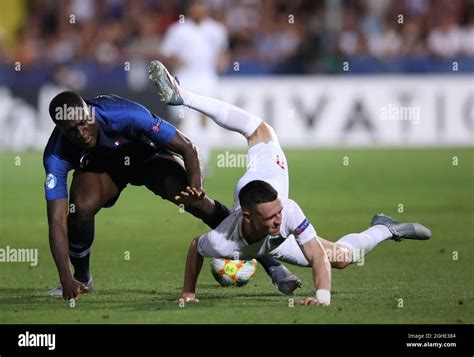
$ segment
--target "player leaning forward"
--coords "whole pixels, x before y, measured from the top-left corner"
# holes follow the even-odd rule
[[[184,286],[180,298],[187,302],[197,300],[195,295],[196,283],[203,261],[203,256],[233,259],[250,259],[268,254],[278,259],[302,266],[311,266],[316,290],[315,296],[298,301],[299,304],[316,305],[329,305],[331,298],[331,267],[342,268],[359,260],[379,243],[387,239],[399,240],[404,238],[424,240],[431,237],[431,231],[418,223],[401,223],[383,215],[373,216],[371,227],[363,232],[348,234],[334,243],[318,237],[315,230],[296,202],[288,198],[289,185],[288,166],[274,130],[260,119],[245,111],[230,104],[214,99],[197,95],[182,89],[159,61],[153,61],[150,66],[150,77],[158,87],[161,99],[171,105],[184,105],[201,112],[209,117],[222,127],[242,134],[248,140],[248,166],[246,172],[237,183],[234,193],[234,208],[230,215],[215,229],[194,239],[189,249],[186,264]],[[201,197],[182,192],[190,202]]]
[[[78,93],[66,91],[55,96],[50,103],[50,115],[56,125],[45,149],[44,164],[46,175],[45,190],[51,251],[58,269],[60,284],[47,294],[53,296],[61,295],[66,299],[77,298],[81,292],[90,292],[92,288],[92,277],[89,267],[91,247],[94,239],[95,215],[104,207],[112,207],[128,184],[147,187],[150,191],[175,204],[182,204],[179,192],[191,185],[194,192],[203,194],[201,173],[197,151],[193,143],[173,126],[141,105],[115,95],[101,95],[85,101]],[[199,218],[211,228],[215,228],[231,213],[228,208],[207,196],[189,204],[184,203],[184,209]],[[258,259],[281,292],[291,294],[299,285],[299,279],[274,258],[267,256]],[[74,172],[69,191],[70,199],[68,206],[68,194],[67,175],[72,168]],[[74,268],[74,273],[70,272],[69,262]]]

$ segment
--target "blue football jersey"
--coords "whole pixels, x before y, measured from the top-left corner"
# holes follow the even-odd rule
[[[99,123],[99,134],[96,146],[92,151],[123,152],[124,148],[140,145],[152,147],[156,149],[167,146],[176,133],[176,128],[166,121],[152,113],[142,105],[115,95],[100,95],[84,102],[92,107],[96,119]],[[45,195],[47,200],[59,199],[68,197],[67,184],[67,175],[70,170],[80,168],[81,159],[88,151],[77,146],[68,141],[62,134],[57,126],[53,131],[44,150],[43,162],[46,174],[45,187]]]

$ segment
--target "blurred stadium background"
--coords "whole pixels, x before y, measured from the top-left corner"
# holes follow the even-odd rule
[[[172,0],[0,0],[0,246],[38,247],[40,264],[34,268],[26,264],[3,264],[0,271],[1,322],[155,322],[414,323],[473,323],[473,278],[472,274],[474,203],[474,8],[473,0],[210,0],[205,2],[209,16],[219,22],[204,32],[212,39],[206,42],[194,26],[186,36],[173,34],[173,28],[190,25],[192,16],[205,16],[202,6],[189,12],[195,2]],[[288,298],[279,294],[260,270],[256,280],[240,291],[219,288],[207,270],[200,280],[201,303],[185,314],[173,303],[180,290],[185,256],[190,239],[207,228],[188,214],[178,214],[175,206],[160,201],[143,188],[129,187],[112,210],[102,210],[96,222],[97,235],[91,260],[97,292],[81,299],[77,309],[45,299],[44,294],[57,283],[57,273],[49,251],[43,187],[42,151],[53,127],[47,111],[50,99],[64,89],[76,90],[85,98],[104,93],[113,93],[137,101],[177,125],[200,145],[214,149],[205,186],[210,195],[231,206],[232,188],[246,166],[231,159],[219,166],[218,155],[230,148],[245,151],[245,140],[210,123],[204,128],[190,110],[171,110],[161,104],[146,74],[150,59],[163,59],[185,86],[239,105],[270,122],[276,128],[291,167],[291,192],[322,236],[333,241],[347,233],[365,229],[371,216],[378,211],[426,224],[434,233],[430,242],[383,243],[368,259],[363,271],[355,267],[334,273],[334,308],[309,314],[305,309],[287,309]],[[291,267],[305,281],[299,295],[313,294],[310,269]],[[405,299],[405,309],[399,308],[399,298]],[[131,253],[131,261],[124,260],[124,252]]]
[[[423,0],[403,1],[385,0],[333,1],[313,0],[204,0],[208,15],[225,26],[210,30],[210,46],[218,42],[219,59],[194,56],[194,73],[204,79],[184,80],[184,85],[204,94],[214,95],[243,107],[271,122],[281,137],[284,146],[395,145],[471,145],[474,133],[474,2],[469,0]],[[177,56],[169,56],[171,45],[165,44],[170,28],[189,19],[190,1],[130,0],[1,0],[0,5],[0,92],[2,133],[10,133],[0,137],[0,148],[42,149],[53,126],[47,114],[48,101],[61,89],[69,88],[78,91],[86,97],[111,92],[137,101],[181,126],[183,116],[160,105],[148,80],[146,68],[150,59],[176,59],[165,62],[179,74],[181,63],[175,57],[186,57],[190,47],[183,47]],[[241,139],[211,125],[206,134],[213,146],[241,146]],[[208,65],[220,76],[220,81],[208,84],[214,91],[206,91],[206,84],[196,88],[195,82],[205,81]],[[416,110],[407,117],[398,116],[405,108]],[[190,135],[197,129],[186,126],[182,129]],[[290,118],[292,130],[284,129]]]

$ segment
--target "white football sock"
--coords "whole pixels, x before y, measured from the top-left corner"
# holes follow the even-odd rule
[[[246,139],[255,131],[262,121],[261,119],[244,110],[226,102],[212,98],[197,95],[182,88],[180,88],[180,93],[184,101],[184,105],[200,112],[211,118],[215,123],[224,128],[233,131],[241,133]]]
[[[382,225],[377,225],[371,227],[364,231],[360,233],[352,233],[345,236],[341,238],[334,243],[346,247],[352,251],[352,261],[357,262],[361,260],[363,256],[367,255],[376,245],[383,241],[392,237],[392,233],[390,231],[386,226]]]

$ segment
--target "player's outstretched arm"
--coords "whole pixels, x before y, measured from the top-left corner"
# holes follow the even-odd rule
[[[176,133],[168,144],[168,148],[182,156],[184,161],[185,166],[188,176],[189,185],[191,188],[195,188],[200,192],[202,189],[202,174],[201,165],[197,149],[195,145],[183,134],[179,131],[176,131]]]
[[[49,230],[49,238],[50,248],[58,270],[60,280],[63,290],[63,298],[66,300],[74,299],[78,298],[81,291],[82,291],[83,285],[75,280],[72,275],[69,266],[69,252],[67,232],[67,199],[47,200],[47,211]]]
[[[199,302],[195,295],[197,281],[201,270],[204,258],[198,251],[198,243],[199,237],[195,237],[197,238],[193,239],[189,248],[186,263],[184,279],[184,283],[182,292],[179,298],[179,301],[190,302]]]
[[[301,245],[300,247],[304,255],[312,267],[313,277],[316,290],[315,297],[312,297],[297,301],[297,304],[308,305],[323,305],[325,306],[330,304],[331,274],[331,266],[326,253],[321,243],[317,237],[316,237]]]

